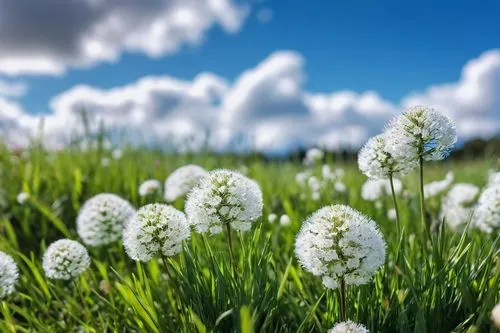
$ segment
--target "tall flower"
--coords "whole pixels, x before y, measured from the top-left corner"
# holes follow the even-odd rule
[[[306,153],[306,155],[303,162],[304,162],[305,165],[312,165],[320,161],[324,158],[324,153],[321,149],[315,148],[310,148]]]
[[[473,184],[459,183],[453,186],[443,199],[441,209],[440,218],[445,220],[451,229],[455,230],[460,226],[468,222],[473,212],[474,204],[477,199],[479,192],[479,188]]]
[[[107,193],[101,193],[86,201],[80,210],[76,221],[78,234],[85,244],[91,246],[96,246],[105,245],[120,239],[124,227],[132,215],[134,214],[135,210],[129,202],[116,195]]]
[[[168,202],[172,202],[181,197],[187,194],[203,177],[207,176],[208,172],[204,169],[199,166],[192,164],[186,165],[177,169],[166,179],[165,184],[165,200]]]
[[[184,214],[178,210],[171,206],[163,204],[150,204],[140,208],[128,224],[123,233],[123,242],[127,253],[132,259],[146,262],[157,256],[173,256],[179,253],[182,248],[182,242],[190,237],[190,230],[189,225]]]
[[[371,138],[363,147],[358,154],[358,164],[359,168],[367,177],[375,179],[387,179],[393,176],[401,176],[416,168],[417,164],[415,160],[406,158],[400,159],[394,159],[386,146],[386,142],[385,133]]]
[[[369,330],[364,326],[360,324],[352,322],[353,321],[348,321],[346,322],[341,322],[334,325],[328,332],[329,333],[369,333]]]
[[[425,198],[428,199],[439,195],[446,191],[448,189],[449,189],[452,184],[454,180],[454,175],[452,171],[449,171],[443,180],[434,181],[426,184],[424,186],[424,190]]]
[[[161,192],[161,184],[158,180],[154,179],[150,179],[145,181],[139,186],[139,195],[143,197],[157,193]]]
[[[227,170],[216,170],[210,172],[207,177],[203,178],[192,190],[189,194],[186,204],[186,212],[189,222],[194,226],[196,231],[200,233],[208,232],[213,235],[222,232],[224,227],[228,225],[235,230],[246,231],[250,229],[253,222],[262,215],[263,201],[261,189],[256,182],[236,172]]]
[[[2,299],[14,292],[15,288],[15,284],[17,281],[19,275],[17,266],[15,262],[12,257],[5,253],[0,250],[0,299]]]
[[[383,197],[391,194],[391,186],[389,180],[381,180],[367,179],[362,186],[361,191],[361,196],[364,200],[371,201],[377,201]],[[402,182],[398,179],[393,179],[394,188],[396,194],[401,194],[403,186]]]
[[[314,275],[322,278],[323,283],[327,288],[334,289],[343,281],[349,285],[359,285],[368,283],[378,268],[384,264],[386,251],[384,239],[375,222],[357,211],[345,205],[334,205],[322,208],[311,215],[303,224],[296,238],[295,249],[298,260],[305,269]]]
[[[494,186],[486,188],[480,196],[478,201],[474,218],[475,224],[478,228],[485,232],[490,233],[496,230],[500,230],[500,185],[494,185]]]
[[[87,270],[90,264],[90,258],[85,247],[79,243],[79,242],[67,239],[62,239],[50,244],[46,251],[43,258],[43,268],[47,277],[53,279],[69,280],[77,277]]]

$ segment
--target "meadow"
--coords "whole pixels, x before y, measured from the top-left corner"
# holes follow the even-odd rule
[[[26,150],[14,152],[0,147],[0,250],[12,256],[20,269],[14,293],[1,300],[0,332],[325,332],[340,320],[339,291],[325,288],[320,279],[300,267],[294,251],[296,236],[304,220],[321,207],[333,204],[346,204],[369,216],[378,224],[387,244],[385,264],[378,270],[370,283],[346,288],[346,317],[365,326],[372,332],[497,332],[490,318],[492,309],[500,300],[500,251],[498,233],[483,233],[469,224],[458,230],[452,230],[438,217],[443,194],[427,199],[426,216],[437,223],[429,238],[421,228],[417,170],[402,178],[403,190],[398,197],[401,233],[387,213],[394,207],[389,194],[374,202],[362,198],[361,189],[367,178],[360,172],[355,161],[344,161],[336,154],[327,154],[320,163],[305,166],[299,157],[282,160],[267,160],[258,155],[243,156],[211,153],[176,154],[150,149],[125,148],[118,153],[99,140],[93,148],[83,149],[76,146],[57,152],[49,152],[36,145]],[[90,267],[79,277],[68,281],[47,279],[42,268],[42,257],[48,245],[61,238],[79,240],[75,223],[79,211],[86,200],[99,193],[114,193],[127,200],[136,208],[155,202],[164,202],[162,190],[141,197],[139,187],[145,180],[156,179],[162,183],[175,169],[187,164],[196,164],[207,170],[223,168],[241,172],[259,184],[263,195],[263,213],[247,232],[231,232],[236,270],[232,268],[225,232],[212,236],[192,232],[179,254],[143,263],[129,259],[121,240],[105,246],[87,247],[91,258]],[[492,157],[468,161],[445,160],[426,164],[425,183],[444,179],[448,171],[453,171],[455,183],[465,182],[484,187],[488,179],[488,170],[498,170],[497,160]],[[336,180],[345,186],[326,184],[313,199],[309,190],[296,181],[296,175],[306,170],[320,178],[325,164],[337,174]],[[185,201],[182,197],[171,204],[182,211]],[[22,191],[28,194],[20,203],[17,197]],[[272,222],[267,218],[271,213],[278,217]]]

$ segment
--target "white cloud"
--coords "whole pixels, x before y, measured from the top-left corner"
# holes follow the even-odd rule
[[[271,21],[273,17],[273,11],[269,8],[263,8],[258,11],[257,10],[256,16],[259,22],[263,23],[267,23]]]
[[[19,97],[23,96],[27,93],[28,89],[28,87],[25,83],[21,82],[11,82],[0,79],[0,96],[9,97]]]
[[[77,86],[53,98],[50,103],[52,113],[45,116],[46,139],[52,145],[67,141],[72,135],[81,133],[82,125],[80,110],[85,109],[92,120],[92,130],[96,131],[100,120],[114,132],[126,131],[138,144],[154,140],[161,145],[182,145],[190,149],[199,148],[208,140],[212,148],[218,150],[247,150],[251,148],[270,153],[279,153],[305,146],[318,145],[329,149],[358,148],[371,136],[380,132],[387,121],[399,112],[400,108],[409,104],[420,103],[432,105],[451,115],[458,122],[459,138],[465,139],[499,133],[500,79],[500,51],[490,51],[465,65],[459,82],[433,86],[421,93],[414,93],[403,99],[400,105],[393,104],[372,90],[361,93],[350,91],[339,91],[328,93],[309,92],[304,90],[305,61],[299,53],[288,51],[280,51],[272,54],[254,67],[245,71],[231,83],[213,73],[203,73],[191,80],[182,80],[168,76],[146,77],[127,85],[107,90],[86,86]],[[34,135],[39,118],[27,115],[18,104],[0,99],[0,119],[3,132],[17,140],[25,134]]]
[[[62,75],[69,67],[87,67],[100,62],[114,62],[124,52],[135,52],[157,57],[177,52],[181,48],[187,45],[195,45],[200,43],[209,29],[217,25],[230,34],[239,30],[249,12],[249,6],[232,0],[78,0],[69,1],[2,0],[0,5],[0,72],[10,75],[37,74]]]

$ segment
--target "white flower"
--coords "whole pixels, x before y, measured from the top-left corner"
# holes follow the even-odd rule
[[[474,220],[477,227],[483,231],[489,233],[496,230],[500,229],[500,185],[496,185],[485,189],[479,197],[475,213]]]
[[[107,158],[109,157],[105,157],[101,159],[101,163],[102,167],[108,167],[111,163],[111,159]]]
[[[161,191],[161,184],[158,180],[152,179],[144,181],[140,186],[139,189],[139,195],[143,197],[145,196],[152,195]]]
[[[27,201],[29,198],[29,194],[26,192],[22,192],[18,194],[16,200],[17,198],[17,202],[21,205],[24,205]]]
[[[493,309],[491,313],[491,318],[496,327],[500,329],[500,303],[498,303]]]
[[[452,171],[449,171],[446,175],[444,179],[439,181],[434,181],[424,185],[424,194],[426,199],[428,199],[436,196],[441,194],[447,190],[452,184],[454,180],[454,175]]]
[[[392,208],[387,211],[387,215],[389,220],[395,221],[397,218],[396,210],[393,208]]]
[[[402,158],[395,160],[388,151],[386,144],[385,133],[371,138],[359,152],[358,157],[358,166],[362,173],[364,173],[367,177],[375,179],[388,179],[391,175],[396,176],[401,176],[406,174],[415,168],[417,165],[416,161],[412,159],[406,159]]]
[[[346,186],[343,182],[339,181],[337,181],[336,183],[335,181],[334,187],[337,192],[344,193],[347,191],[347,187]]]
[[[308,171],[303,171],[296,174],[295,179],[298,184],[302,186],[305,186],[306,182],[311,176],[312,175],[311,171],[307,170]]]
[[[101,193],[87,200],[80,210],[76,221],[78,234],[85,244],[92,246],[96,246],[105,245],[120,239],[124,227],[132,215],[134,214],[135,210],[129,202],[116,195],[107,193]]]
[[[321,185],[317,177],[313,176],[311,176],[308,180],[308,185],[312,191],[318,191],[321,187]]]
[[[317,148],[310,148],[306,153],[306,155],[304,159],[304,164],[309,165],[315,164],[317,162],[322,160],[324,156],[324,152],[321,150]]]
[[[50,244],[46,251],[43,258],[43,268],[47,277],[53,279],[69,280],[82,274],[90,265],[90,258],[85,247],[79,243],[79,242],[67,239],[62,239]]]
[[[375,201],[382,198],[383,196],[392,195],[390,184],[390,180],[380,179],[382,180],[367,179],[363,185],[361,191],[361,195],[364,200],[371,201]],[[402,190],[402,183],[399,179],[393,178],[394,189],[396,194],[400,194]]]
[[[212,235],[222,232],[226,224],[229,224],[234,230],[245,231],[250,230],[252,222],[262,216],[263,201],[261,189],[256,182],[236,172],[225,170],[216,170],[210,172],[207,177],[204,177],[191,191],[188,196],[185,209],[189,222],[194,226],[196,231],[200,233],[208,232]]]
[[[328,288],[333,289],[337,288],[339,279],[343,278],[348,285],[359,285],[368,283],[378,268],[385,263],[385,242],[375,222],[357,211],[345,205],[334,205],[322,208],[311,215],[303,224],[297,236],[295,244],[295,251],[300,264],[313,275],[321,277],[324,285]]]
[[[334,172],[332,172],[330,166],[326,164],[325,163],[322,167],[322,175],[323,179],[328,180],[334,180],[336,176]]]
[[[202,178],[207,176],[208,172],[204,169],[196,165],[190,164],[191,165],[186,165],[177,169],[166,179],[165,186],[165,200],[168,202],[172,202],[181,197],[187,194]]]
[[[134,260],[146,262],[155,257],[163,255],[168,256],[173,256],[179,253],[182,249],[182,242],[190,237],[190,229],[184,213],[171,206],[163,204],[150,204],[140,208],[127,225],[123,234],[123,241],[127,254]]]
[[[491,187],[495,185],[500,185],[500,172],[490,172],[488,176],[488,181],[486,186],[489,187]]]
[[[386,130],[386,147],[392,157],[399,161],[418,161],[421,156],[426,161],[433,160],[441,160],[448,156],[457,140],[456,130],[454,122],[448,117],[441,113],[431,108],[424,106],[415,106],[408,109],[402,114],[391,121]]]
[[[272,213],[268,215],[268,222],[270,223],[274,223],[277,219],[277,215],[273,213]]]
[[[321,193],[317,191],[314,191],[311,195],[311,199],[314,201],[319,201],[321,197]]]
[[[14,292],[15,288],[15,284],[17,281],[19,275],[18,268],[15,262],[12,257],[5,253],[0,250],[0,300],[4,298]]]
[[[285,226],[287,226],[291,224],[291,221],[288,215],[284,214],[280,216],[280,225]]]
[[[118,149],[114,149],[112,153],[112,155],[113,159],[118,160],[122,158],[123,154],[122,150]]]
[[[453,185],[453,186],[443,199],[441,207],[440,218],[445,220],[452,230],[456,230],[460,226],[468,222],[473,212],[474,204],[477,199],[479,192],[479,188],[473,184],[461,183]]]
[[[346,322],[341,322],[334,325],[328,332],[329,333],[369,333],[369,330],[364,326],[360,324],[352,322],[353,321],[348,321]]]

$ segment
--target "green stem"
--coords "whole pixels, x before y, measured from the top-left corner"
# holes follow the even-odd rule
[[[340,280],[340,321],[345,323],[347,315],[346,302],[346,286],[344,278],[342,277]]]
[[[174,286],[176,297],[175,297],[178,303],[179,308],[181,307],[181,303],[180,296],[181,295],[180,290],[177,284],[177,281],[173,279],[173,278],[169,271],[168,264],[164,255],[161,256],[161,257],[163,264],[165,267],[165,271],[167,276],[169,280],[169,284]]]
[[[430,235],[430,232],[428,224],[426,220],[425,211],[426,213],[425,207],[424,186],[424,182],[423,159],[422,155],[419,159],[419,169],[420,173],[419,177],[420,193],[420,210],[422,227],[427,237],[431,236]]]
[[[401,236],[401,225],[400,221],[399,210],[396,196],[394,186],[394,184],[392,172],[389,177],[393,201],[396,214],[396,220],[398,235],[398,241],[400,240]]]
[[[226,223],[227,236],[228,246],[230,256],[230,260],[233,271],[233,274],[235,278],[237,275],[237,268],[236,263],[234,259],[232,243],[232,236],[231,232],[230,225],[229,223]]]

